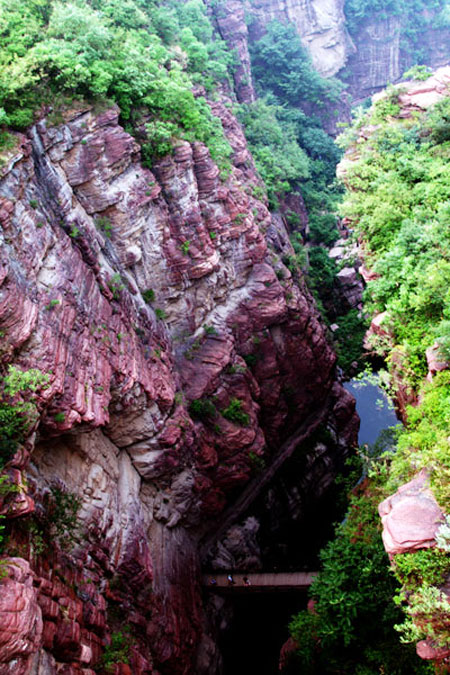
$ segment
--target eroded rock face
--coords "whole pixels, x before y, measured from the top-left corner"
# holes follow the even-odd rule
[[[245,14],[246,9],[241,0],[226,0],[220,4],[212,2],[208,0],[207,4],[209,4],[214,15],[219,33],[231,48],[236,50],[238,64],[233,74],[235,89],[239,102],[244,103],[250,103],[256,100],[253,84],[249,51],[248,50],[248,31]]]
[[[295,27],[303,45],[307,49],[318,72],[326,77],[337,75],[349,85],[349,90],[354,100],[361,101],[393,82],[398,82],[406,70],[413,64],[414,50],[411,44],[406,48],[407,37],[402,36],[402,17],[393,15],[388,17],[379,12],[365,19],[359,26],[356,34],[352,36],[347,32],[343,0],[231,0],[218,4],[208,0],[207,4],[214,15],[221,36],[237,54],[239,65],[235,74],[235,83],[239,101],[248,103],[255,99],[254,86],[251,73],[248,43],[260,39],[270,21],[290,22]],[[426,55],[423,62],[436,69],[448,64],[449,28],[437,28],[431,21],[422,35],[420,45]],[[347,103],[335,104],[340,111],[339,118],[347,119],[349,114]],[[335,135],[339,132],[329,119],[330,134]],[[423,16],[429,20],[434,11],[431,7]]]
[[[273,224],[265,203],[252,196],[260,185],[239,124],[223,104],[213,103],[213,113],[219,116],[234,152],[231,176],[223,183],[206,147],[199,143],[181,143],[150,170],[141,166],[139,144],[120,127],[116,107],[98,113],[86,105],[66,112],[64,122],[55,128],[42,120],[25,135],[18,136],[18,150],[4,168],[0,188],[0,325],[4,358],[22,368],[38,368],[49,375],[49,384],[38,396],[39,424],[10,464],[20,491],[2,510],[8,517],[15,514],[11,540],[30,560],[38,593],[35,619],[42,613],[44,626],[28,641],[29,628],[23,624],[20,638],[36,672],[91,673],[112,633],[130,625],[130,664],[119,672],[183,674],[193,673],[196,650],[204,630],[197,543],[229,501],[231,493],[248,481],[255,457],[265,456],[268,465],[276,448],[317,411],[338,415],[329,394],[334,382],[335,357],[325,339],[324,329],[305,286],[296,284],[280,257],[291,252],[288,236]],[[36,509],[35,524],[42,524],[56,489],[79,497],[78,534],[64,551],[62,533],[52,524],[53,547],[37,550],[34,532],[23,527],[23,516]],[[214,413],[189,415],[190,403],[208,399]],[[219,663],[209,641],[201,657]],[[15,656],[5,651],[1,668],[12,668]],[[230,408],[241,415],[220,414]]]
[[[37,592],[33,584],[33,574],[27,561],[19,558],[11,558],[5,561],[6,571],[6,576],[0,580],[0,674],[5,675],[13,674],[22,675],[27,673],[31,655],[39,649],[41,643],[43,627],[41,611],[37,601]]]
[[[349,59],[348,66],[351,76],[351,85],[357,98],[364,99],[378,89],[385,87],[388,82],[396,82],[401,76],[403,71],[400,56],[400,35],[401,17],[393,16],[383,19],[375,16],[362,24],[355,41],[356,51]]]

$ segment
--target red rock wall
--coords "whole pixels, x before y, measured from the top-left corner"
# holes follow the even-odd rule
[[[220,116],[234,152],[234,169],[224,183],[203,144],[179,143],[172,155],[157,162],[151,171],[141,165],[139,145],[119,126],[116,108],[98,112],[88,106],[67,112],[62,123],[54,127],[43,120],[22,137],[2,169],[0,220],[1,229],[0,324],[4,360],[23,368],[38,368],[49,375],[49,385],[39,396],[40,423],[10,465],[20,491],[8,497],[2,508],[11,526],[9,552],[22,560],[11,565],[0,604],[0,674],[44,673],[91,674],[111,634],[130,626],[130,665],[117,666],[116,673],[193,673],[196,649],[203,630],[196,542],[251,473],[252,453],[267,457],[314,411],[323,409],[334,381],[335,357],[325,339],[324,329],[306,289],[294,283],[278,252],[268,248],[265,235],[272,225],[267,206],[252,195],[259,183],[240,127],[225,106],[215,102],[213,112]],[[51,487],[60,487],[80,497],[79,538],[62,551],[56,536],[39,551],[35,531],[25,524],[43,516]],[[205,425],[189,417],[188,402],[206,396],[213,399],[218,412],[238,397],[251,422],[244,427],[219,415]],[[151,288],[156,293],[153,303],[145,303],[140,293]],[[165,311],[165,321],[157,317],[156,308]]]

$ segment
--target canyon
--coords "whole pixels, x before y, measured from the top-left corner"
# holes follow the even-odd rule
[[[231,148],[231,167],[225,171],[214,162],[205,142],[178,139],[171,153],[146,162],[138,133],[132,136],[117,105],[74,100],[57,110],[45,105],[26,132],[12,131],[14,145],[2,151],[0,174],[0,318],[2,364],[26,371],[37,369],[48,379],[33,395],[23,394],[37,410],[33,424],[4,471],[13,489],[0,494],[0,515],[5,517],[8,539],[0,572],[0,675],[92,675],[100,671],[123,675],[212,675],[223,671],[218,636],[223,604],[204,595],[202,569],[247,569],[283,559],[283,544],[279,542],[280,555],[269,552],[267,542],[282,522],[291,517],[297,528],[325,503],[335,479],[356,444],[359,423],[353,397],[343,388],[328,331],[304,278],[291,270],[287,261],[294,255],[286,212],[293,209],[308,224],[300,190],[271,212],[242,128],[233,113],[234,93],[240,102],[253,103],[257,96],[252,76],[249,43],[261,37],[265,23],[273,19],[293,22],[319,73],[329,77],[350,68],[350,94],[361,99],[401,76],[404,63],[395,20],[369,19],[355,41],[346,30],[343,0],[227,1],[207,4],[222,38],[239,56],[233,76],[235,92],[224,89],[214,97],[197,83],[194,96],[205,97]],[[383,503],[382,510],[389,552],[401,497]],[[432,48],[432,65],[442,65],[446,31],[426,36]],[[428,541],[438,507],[434,502],[425,538],[416,540],[416,548]],[[263,514],[263,551],[257,545],[258,516]],[[350,282],[348,295],[360,295],[362,282]],[[117,646],[108,662],[110,644]]]

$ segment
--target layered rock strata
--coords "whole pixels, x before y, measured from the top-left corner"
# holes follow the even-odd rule
[[[193,673],[199,641],[211,664],[218,662],[213,643],[206,643],[199,579],[198,540],[252,473],[255,457],[267,461],[307,418],[335,403],[334,357],[306,287],[295,283],[279,255],[289,247],[288,238],[274,232],[267,206],[252,195],[261,187],[239,125],[224,104],[213,103],[233,150],[233,169],[224,183],[204,144],[180,143],[150,170],[141,165],[139,144],[118,125],[118,109],[96,110],[85,104],[64,112],[62,124],[54,125],[44,118],[25,135],[17,135],[17,146],[5,159],[0,187],[1,262],[0,311],[3,360],[23,369],[37,368],[48,375],[48,385],[36,397],[41,419],[8,467],[19,489],[2,503],[11,534],[7,551],[24,562],[10,560],[7,602],[0,614],[0,631],[14,624],[13,634],[0,644],[0,673],[19,675],[36,672],[89,675],[102,664],[101,656],[112,637],[126,639],[128,666],[118,652],[113,657],[117,673]],[[71,497],[76,498],[76,525],[66,526]],[[267,246],[270,232],[280,251]]]

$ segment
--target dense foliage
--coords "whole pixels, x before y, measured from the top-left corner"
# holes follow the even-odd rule
[[[19,444],[25,440],[28,431],[37,418],[37,409],[33,399],[33,394],[47,383],[49,377],[37,370],[22,371],[10,365],[6,374],[0,380],[0,471],[13,456]]]
[[[397,675],[432,672],[429,667],[417,658],[413,647],[400,644],[394,625],[401,620],[401,612],[392,601],[392,596],[401,589],[389,569],[389,561],[382,544],[380,533],[381,526],[376,507],[382,495],[379,479],[373,478],[370,485],[365,481],[352,491],[349,509],[344,521],[336,528],[335,537],[321,552],[322,571],[313,583],[310,593],[314,601],[313,608],[302,612],[293,619],[290,626],[291,633],[299,646],[298,652],[299,672],[307,674],[355,673],[361,675],[375,675],[381,672]]]
[[[265,92],[270,91],[280,100],[294,107],[310,102],[321,107],[331,103],[337,103],[342,87],[338,80],[322,78],[314,69],[310,58],[301,43],[297,32],[292,24],[284,24],[273,20],[267,27],[267,32],[260,40],[250,46],[252,61],[252,72],[261,90]]]
[[[149,117],[147,131],[147,156],[167,153],[174,138],[198,139],[208,144],[216,160],[223,163],[231,153],[219,122],[211,113],[203,97],[194,97],[192,86],[199,81],[209,89],[216,82],[226,79],[233,64],[233,58],[221,40],[213,38],[213,30],[201,0],[189,0],[185,3],[168,2],[161,6],[154,0],[148,2],[105,0],[62,2],[55,0],[26,0],[18,5],[14,0],[0,0],[2,31],[0,38],[0,122],[20,129],[31,124],[39,106],[75,98],[115,101],[119,105],[123,120],[129,119],[137,109],[146,110]]]
[[[386,312],[384,326],[387,335],[374,343],[374,348],[387,357],[392,371],[401,368],[402,379],[412,392],[420,393],[422,406],[408,410],[408,428],[399,440],[398,469],[393,468],[393,475],[404,475],[426,465],[432,470],[432,479],[444,507],[450,505],[450,493],[444,485],[450,474],[450,467],[447,438],[450,434],[448,411],[450,379],[447,372],[437,375],[431,384],[422,385],[427,371],[426,350],[435,344],[439,345],[442,360],[448,358],[450,327],[450,163],[450,98],[446,98],[426,113],[402,121],[394,116],[400,111],[396,99],[398,93],[394,90],[377,102],[366,121],[378,124],[367,143],[358,143],[358,157],[349,168],[346,180],[349,190],[342,206],[342,213],[352,219],[358,236],[363,238],[367,251],[367,263],[379,277],[367,286],[367,307],[373,313]]]
[[[11,459],[18,448],[19,444],[25,440],[29,430],[38,417],[37,408],[33,400],[34,394],[47,383],[49,377],[37,370],[22,371],[10,365],[7,372],[0,379],[0,472],[6,464]],[[12,485],[8,477],[0,474],[0,496],[16,491],[16,486]],[[2,534],[4,527],[0,522],[0,554],[4,545],[4,538]],[[0,567],[0,578],[3,571]],[[0,521],[3,520],[3,516],[0,516]]]
[[[449,358],[450,294],[450,254],[449,227],[450,179],[448,158],[450,154],[450,98],[446,98],[426,112],[404,119],[400,117],[399,90],[391,88],[368,112],[356,115],[353,128],[345,134],[349,147],[345,178],[347,189],[341,213],[351,219],[357,237],[365,243],[366,263],[378,276],[367,285],[366,306],[372,314],[384,312],[384,335],[374,338],[373,349],[385,358],[392,375],[397,374],[420,403],[407,409],[407,426],[397,430],[397,447],[381,455],[369,472],[371,482],[364,498],[354,514],[355,496],[346,522],[338,528],[337,539],[329,545],[329,551],[337,549],[344,564],[360,541],[345,534],[355,518],[364,533],[370,531],[370,525],[361,518],[374,494],[378,493],[378,500],[394,491],[423,468],[427,468],[434,493],[445,511],[450,509],[450,467],[449,438],[450,374],[447,369],[435,375],[430,383],[425,380],[427,369],[426,350],[435,344],[441,361]],[[439,589],[450,570],[447,524],[442,523],[438,549],[394,556],[394,570],[403,589],[397,592],[397,603],[406,612],[406,620],[395,622],[405,643],[429,637],[438,645],[449,644],[450,607]],[[331,614],[336,613],[331,592],[325,592],[324,579],[332,578],[333,569],[326,554],[323,572],[314,588],[318,608],[311,646],[316,660],[327,654],[329,636],[326,631]],[[365,631],[360,625],[354,637],[348,635],[353,619],[341,615],[333,624],[335,633],[350,644]],[[339,611],[357,604],[356,590],[351,583],[343,589]],[[361,561],[373,556],[367,552],[348,564],[358,581],[357,592],[365,588],[360,578]],[[381,566],[373,580],[377,600],[385,584]],[[384,662],[385,672],[415,672],[401,667]],[[375,672],[367,662],[362,672]],[[298,628],[294,623],[293,630],[300,639]],[[310,615],[300,621],[313,621]],[[383,600],[388,603],[391,590]]]
[[[335,166],[340,154],[331,137],[323,131],[321,118],[311,112],[313,108],[320,109],[323,105],[336,106],[341,87],[337,80],[323,78],[314,70],[310,58],[305,51],[293,26],[274,21],[267,26],[267,33],[251,46],[252,70],[257,89],[263,99],[251,106],[243,106],[239,115],[245,127],[250,147],[256,159],[258,169],[265,180],[272,206],[277,206],[277,198],[301,185],[301,191],[310,210],[322,213],[330,204],[327,189],[334,179]],[[320,237],[320,224],[316,233]],[[281,171],[276,170],[281,161]]]

